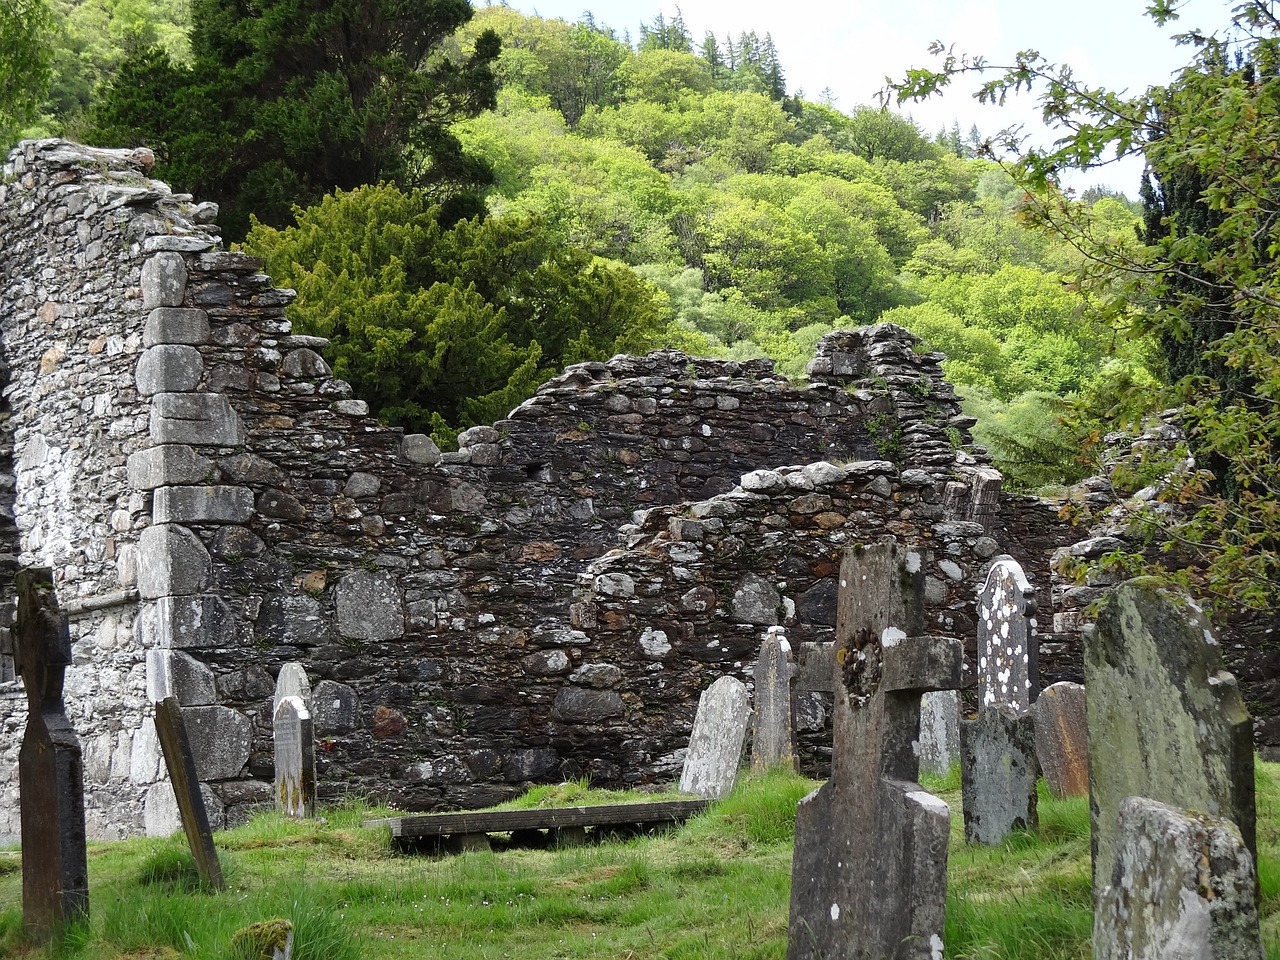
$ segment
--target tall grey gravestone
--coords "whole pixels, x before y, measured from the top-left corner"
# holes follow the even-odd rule
[[[959,688],[964,651],[957,639],[924,636],[924,566],[920,555],[890,540],[850,548],[842,559],[836,630],[834,748],[832,779],[800,802],[797,812],[787,960],[875,958],[879,960],[929,960],[941,956],[950,816],[947,805],[917,784],[920,698],[925,691]]]
[[[1093,939],[1094,960],[1262,960],[1254,861],[1233,822],[1179,810],[1146,798],[1130,797],[1120,806],[1115,835],[1115,859],[1110,868],[1110,880],[1098,897]]]
[[[754,676],[755,685],[751,763],[753,772],[761,772],[780,767],[791,770],[795,769],[795,753],[793,742],[791,691],[792,675],[791,650],[782,627],[770,627],[760,649]]]
[[[960,708],[958,690],[930,691],[923,696],[921,703],[920,766],[922,770],[941,776],[946,775],[954,764],[960,762]]]
[[[994,562],[978,597],[978,717],[961,723],[962,795],[966,839],[973,843],[998,844],[1014,829],[1033,829],[1038,825],[1036,782],[1039,770],[1035,749],[1034,718],[1029,711],[1035,666],[1035,599],[1033,590],[1018,562],[1003,556]]]
[[[700,697],[680,782],[680,791],[695,793],[707,799],[718,799],[728,794],[733,788],[741,762],[750,712],[749,699],[745,684],[733,677],[725,676],[715,681]]]
[[[1234,821],[1249,851],[1257,853],[1252,724],[1233,676],[1222,669],[1221,650],[1202,611],[1187,597],[1165,589],[1147,578],[1119,584],[1102,603],[1094,629],[1085,633],[1085,652],[1094,879],[1095,895],[1116,857],[1116,823],[1122,801],[1136,796]]]
[[[19,570],[16,580],[18,606],[13,635],[15,669],[23,679],[29,710],[18,762],[20,801],[24,925],[30,938],[43,943],[59,937],[68,924],[89,917],[82,755],[79,741],[67,717],[63,697],[64,670],[72,663],[70,638],[66,618],[59,612],[49,567]]]
[[[312,718],[303,700],[296,696],[285,696],[280,698],[273,717],[274,775],[277,810],[289,817],[312,818],[315,812],[316,775]]]

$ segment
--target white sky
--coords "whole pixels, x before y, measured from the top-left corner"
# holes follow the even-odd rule
[[[1183,0],[1180,21],[1161,30],[1143,13],[1147,0],[1075,0],[1067,4],[1039,0],[925,0],[817,2],[810,0],[683,0],[678,5],[696,45],[708,29],[721,39],[748,30],[773,35],[790,92],[801,90],[814,101],[829,87],[842,110],[873,102],[887,75],[900,78],[910,66],[936,66],[926,51],[931,40],[954,45],[957,52],[983,55],[992,63],[1005,63],[1018,50],[1035,49],[1051,61],[1070,63],[1079,79],[1091,85],[1135,91],[1168,81],[1171,73],[1191,59],[1191,49],[1174,45],[1169,35],[1196,27],[1210,33],[1224,29],[1235,0]],[[941,98],[903,106],[929,135],[958,119],[964,135],[974,123],[987,136],[1008,125],[1022,123],[1030,130],[1037,117],[1031,98],[1001,109],[982,108],[957,86]],[[523,13],[575,21],[589,8],[598,21],[638,38],[640,23],[650,23],[660,10],[670,18],[678,7],[672,0],[507,0]],[[1140,165],[1134,163],[1106,169],[1086,182],[1103,182],[1136,198]]]

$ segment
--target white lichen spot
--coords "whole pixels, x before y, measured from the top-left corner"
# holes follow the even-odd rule
[[[496,615],[489,613],[483,613],[478,616],[477,620],[480,625],[487,625],[496,622]]]
[[[950,810],[947,804],[939,798],[923,790],[907,792],[906,796],[907,800],[916,804],[923,809],[948,817],[950,816]]]
[[[944,944],[941,938],[936,933],[930,935],[930,940],[931,960],[942,960],[943,956]]]
[[[830,910],[830,915],[832,922],[838,921],[841,912],[838,903],[832,903]]]
[[[890,626],[882,630],[881,641],[882,648],[891,648],[906,639],[906,635],[901,629]]]
[[[645,653],[651,657],[661,657],[666,655],[672,648],[664,631],[654,629],[647,626],[640,636],[639,641]]]
[[[918,572],[922,569],[922,561],[921,557],[918,553],[909,551],[906,556],[905,561],[905,568],[909,574],[914,574]]]

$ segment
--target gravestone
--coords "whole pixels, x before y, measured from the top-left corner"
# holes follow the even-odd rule
[[[312,720],[306,704],[300,697],[287,695],[280,698],[273,716],[274,778],[277,810],[289,817],[312,818],[315,812],[316,776]]]
[[[68,924],[88,919],[89,907],[81,746],[67,715],[63,698],[64,671],[72,663],[71,644],[66,618],[59,612],[50,568],[20,569],[15,580],[19,603],[12,634],[15,670],[22,678],[28,702],[28,715],[18,761],[21,827],[23,919],[28,935],[39,943],[58,939]]]
[[[750,714],[748,695],[745,684],[733,677],[725,676],[718,679],[701,694],[680,781],[680,791],[693,793],[708,799],[718,799],[728,794],[733,788],[741,761]]]
[[[929,691],[921,699],[921,724],[919,757],[921,770],[941,776],[946,775],[954,765],[960,762],[960,707],[958,690]]]
[[[1010,557],[1000,557],[994,561],[978,597],[978,705],[1007,704],[1025,712],[1030,706],[1038,669],[1038,646],[1036,642],[1035,593],[1020,565]]]
[[[1001,556],[993,564],[978,597],[978,716],[961,724],[962,803],[967,841],[996,845],[1014,829],[1033,829],[1038,825],[1036,784],[1038,773],[1035,749],[1034,719],[1029,710],[1035,666],[1035,599],[1033,590],[1017,561]]]
[[[277,678],[273,696],[272,711],[273,717],[278,707],[282,698],[289,696],[297,697],[301,699],[310,713],[312,709],[312,688],[304,667],[296,662],[289,662],[282,665]]]
[[[171,696],[155,704],[155,723],[169,777],[172,784],[184,831],[198,870],[204,882],[215,889],[223,889],[224,883],[220,864],[213,842],[208,816],[200,790],[200,784],[189,739],[178,700]]]
[[[1081,684],[1063,681],[1051,685],[1042,691],[1033,706],[1036,753],[1041,772],[1050,790],[1058,797],[1084,796],[1088,794],[1089,765],[1086,690]]]
[[[849,548],[841,563],[833,681],[835,696],[833,775],[828,782],[800,802],[797,813],[787,958],[927,960],[941,956],[950,816],[946,804],[919,787],[916,747],[920,721],[920,696],[926,691],[960,687],[963,652],[958,639],[924,636],[924,566],[920,555],[891,541]]]
[[[754,676],[755,687],[751,763],[753,772],[762,772],[778,767],[795,770],[795,752],[793,742],[791,688],[791,650],[782,627],[768,627],[767,635],[761,645]]]
[[[1110,881],[1099,895],[1093,933],[1094,960],[1262,960],[1254,860],[1235,825],[1230,820],[1186,812],[1146,798],[1130,797],[1120,805],[1114,840],[1115,860],[1111,866]]]
[[[1091,817],[1095,890],[1100,892],[1106,871],[1115,860],[1116,823],[1122,801],[1136,796],[1234,821],[1248,849],[1256,854],[1253,726],[1232,674],[1221,669],[1221,649],[1200,609],[1189,599],[1146,578],[1119,584],[1102,603],[1094,628],[1085,632],[1085,666],[1090,766]]]

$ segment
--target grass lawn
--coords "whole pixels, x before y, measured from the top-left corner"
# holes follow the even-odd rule
[[[0,852],[0,956],[32,960],[53,956],[101,960],[233,959],[232,934],[251,923],[283,917],[295,923],[295,960],[389,960],[395,958],[550,960],[562,958],[718,958],[782,960],[785,952],[795,802],[815,785],[798,777],[772,776],[744,781],[735,793],[682,827],[659,835],[558,850],[512,850],[441,858],[395,852],[386,830],[361,828],[362,819],[395,813],[356,806],[325,811],[325,822],[293,823],[271,814],[215,837],[229,888],[218,895],[200,889],[181,838],[90,844],[91,921],[56,951],[34,950],[22,940],[20,867],[17,852]],[[1000,960],[1090,957],[1088,801],[1041,798],[1039,832],[1017,835],[995,848],[968,847],[963,842],[958,777],[926,782],[953,807],[946,945],[948,957]],[[1280,959],[1280,765],[1258,764],[1258,803],[1264,939],[1270,960]],[[526,795],[521,806],[582,803],[585,789],[571,783]],[[604,793],[590,799],[617,803],[621,795]]]

